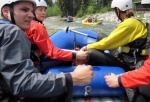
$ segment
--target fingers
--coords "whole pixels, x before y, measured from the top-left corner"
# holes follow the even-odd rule
[[[81,48],[81,51],[87,51],[86,46],[85,46]]]
[[[77,59],[85,59],[87,57],[88,53],[88,51],[83,52],[85,51],[80,51],[78,52],[77,53]]]
[[[119,86],[118,81],[118,76],[113,73],[110,73],[104,76],[106,84],[110,87],[114,88]]]
[[[76,85],[80,85],[80,86],[88,84],[92,81],[94,72],[93,71],[92,65],[91,67],[90,65],[86,66],[78,65],[72,74],[73,81],[74,83],[72,84]]]
[[[85,75],[88,76],[84,79],[87,81],[86,84],[92,83],[90,82],[92,81],[94,72],[93,71],[93,67],[89,65],[84,67],[87,69],[88,73]]]
[[[108,73],[108,75],[111,75],[113,73]]]

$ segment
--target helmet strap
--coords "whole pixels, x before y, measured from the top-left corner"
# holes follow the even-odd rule
[[[114,8],[116,14],[119,20],[122,22],[122,20],[120,16],[120,12],[117,11],[117,8]]]
[[[43,24],[43,22],[37,19],[35,12],[35,9],[33,12],[34,15],[34,19],[32,20],[34,20],[42,24]]]
[[[37,18],[34,12],[34,16],[35,16],[33,20],[34,20],[42,24],[43,24],[43,22],[37,19]]]
[[[16,24],[14,17],[14,12],[13,5],[10,5],[9,8],[10,12],[11,22],[14,24]]]

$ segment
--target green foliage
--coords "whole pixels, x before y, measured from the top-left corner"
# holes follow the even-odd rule
[[[52,0],[48,0],[45,2],[47,2],[49,6],[47,10],[47,16],[56,16],[58,15],[63,16],[67,16],[69,15],[74,16],[81,17],[85,15],[90,14],[99,13],[99,12],[103,13],[107,12],[111,10],[110,5],[112,0],[57,0],[55,4],[52,4]],[[138,0],[133,0],[134,2],[136,1],[140,1]],[[52,5],[54,6],[51,6]]]
[[[94,13],[94,9],[93,6],[88,6],[87,11],[88,14],[90,14]]]
[[[140,2],[142,0],[133,0],[133,2]]]
[[[47,4],[47,5],[52,6],[53,4],[52,0],[45,0]]]
[[[48,7],[46,11],[46,15],[47,17],[51,16],[52,7]]]
[[[84,14],[83,10],[80,10],[78,11],[76,16],[78,17],[82,17]]]
[[[82,0],[81,4],[81,8],[79,10],[76,15],[77,17],[81,17],[85,14],[86,8],[83,0]]]
[[[106,6],[107,7],[104,7],[100,9],[100,13],[105,13],[111,10],[111,8]]]
[[[61,15],[61,11],[57,5],[56,4],[51,7],[48,7],[46,11],[46,13],[47,17],[52,16],[60,16]]]
[[[66,15],[64,16],[73,15],[73,8],[74,10],[73,6],[74,8],[73,3],[74,3],[73,0],[57,0],[58,7],[59,7],[61,11],[63,16]]]
[[[105,0],[107,1],[103,1],[103,5],[100,6],[99,12],[101,13],[105,13],[112,10],[111,7],[111,1]],[[107,5],[106,6],[106,4],[107,4]]]

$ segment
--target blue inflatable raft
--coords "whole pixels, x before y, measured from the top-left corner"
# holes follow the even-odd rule
[[[124,89],[122,87],[116,88],[109,88],[106,83],[104,79],[104,76],[112,72],[119,75],[119,74],[124,73],[124,70],[122,68],[118,67],[114,67],[100,66],[93,66],[94,76],[92,82],[90,84],[83,86],[75,86],[73,89],[73,95],[74,97],[89,96],[95,96],[93,97],[98,96],[120,96],[124,94]],[[54,67],[50,68],[45,72],[47,73],[51,72],[52,73],[58,73],[62,72],[66,73],[71,72],[75,69],[76,66],[61,66],[59,67]]]
[[[96,38],[98,37],[98,33],[95,32],[91,30],[78,30],[78,32],[82,33],[80,34],[76,33],[71,31],[67,32],[63,30],[64,31],[59,31],[50,36],[50,38],[56,47],[57,46],[58,48],[65,49],[72,49],[70,50],[74,49],[74,44],[77,43],[75,44],[80,44],[81,47],[86,45],[90,43],[96,42]],[[85,35],[82,34],[89,34],[85,36]],[[74,38],[75,36],[75,40]]]
[[[64,22],[73,22],[73,20],[67,20],[69,19],[62,21]]]
[[[108,96],[120,96],[124,94],[125,92],[124,88],[121,87],[117,88],[109,88],[105,82],[104,77],[106,75],[110,73],[114,73],[120,75],[118,74],[124,73],[124,71],[123,69],[119,67],[107,66],[93,66],[94,74],[94,76],[92,81],[90,84],[83,86],[74,86],[73,91],[73,97],[82,97],[87,96],[91,97]],[[77,31],[71,31],[65,32],[67,31],[61,31],[57,32],[51,36],[50,37],[51,40],[53,41],[54,45],[62,49],[68,49],[73,50],[75,44],[80,44],[81,48],[82,47],[90,43],[96,42],[96,39],[98,35],[99,34],[91,30],[79,30]],[[75,69],[75,66],[60,66],[56,67],[52,67],[47,69],[46,74],[51,72],[54,73],[58,73],[62,72],[66,73],[71,72]],[[80,32],[80,34],[77,33]]]

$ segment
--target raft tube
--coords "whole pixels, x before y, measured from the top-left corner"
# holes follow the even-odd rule
[[[98,33],[95,32],[91,30],[78,30],[78,32],[81,32],[89,35],[93,37],[96,37],[94,38],[93,38],[86,36],[76,33],[69,31],[68,30],[68,34],[66,31],[62,30],[63,31],[59,31],[53,34],[49,37],[51,39],[55,46],[59,47],[57,48],[66,49],[74,49],[74,36],[76,36],[76,44],[80,44],[81,47],[86,46],[86,45],[91,43],[96,42],[97,39],[96,38],[98,37]]]
[[[113,88],[109,88],[105,81],[104,76],[109,74],[110,73],[114,73],[118,75],[121,75],[119,74],[124,73],[124,70],[123,69],[119,67],[105,66],[93,66],[94,75],[91,83],[87,85],[83,86],[74,86],[73,89],[73,97],[90,96],[119,96],[123,95],[125,91],[123,87]],[[45,74],[50,73],[62,73],[60,72],[68,73],[73,71],[76,67],[77,66],[60,66],[56,67],[52,67],[46,70]]]

